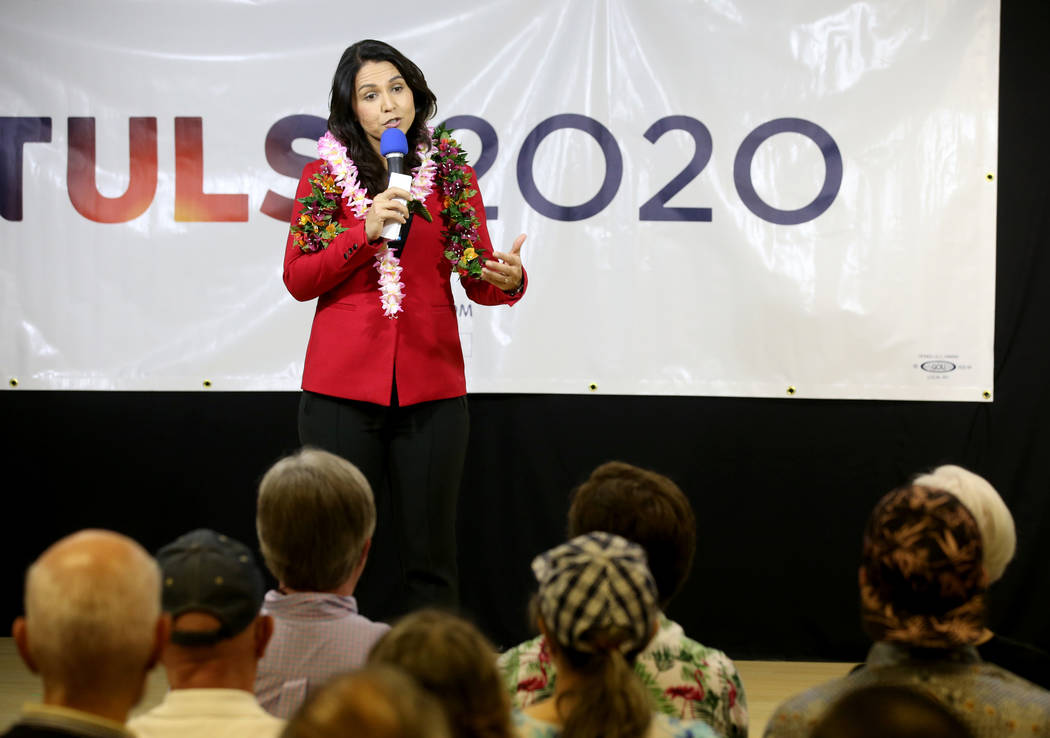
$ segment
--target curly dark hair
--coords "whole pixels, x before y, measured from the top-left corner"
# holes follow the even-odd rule
[[[353,111],[352,105],[357,74],[365,62],[389,62],[397,68],[411,90],[414,98],[415,117],[407,136],[409,143],[409,155],[405,158],[408,170],[421,164],[416,148],[422,143],[429,143],[427,121],[435,116],[437,109],[436,96],[428,86],[422,71],[411,61],[390,45],[376,40],[366,39],[355,43],[345,50],[334,74],[329,104],[328,130],[347,148],[347,153],[357,167],[361,183],[372,197],[387,189],[387,175],[383,160],[371,146]]]

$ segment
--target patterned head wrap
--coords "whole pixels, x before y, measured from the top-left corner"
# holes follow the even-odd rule
[[[973,516],[955,496],[943,491],[913,485],[889,493],[878,502],[869,519],[863,542],[860,584],[862,618],[866,631],[874,640],[894,642],[918,647],[943,648],[979,644],[991,635],[983,626],[985,610],[983,595],[987,587],[987,577],[983,567],[981,535]]]
[[[559,645],[583,652],[593,652],[614,649],[627,654],[644,646],[650,638],[657,613],[657,595],[656,586],[646,564],[646,555],[641,547],[619,536],[604,532],[592,532],[577,537],[535,558],[531,565],[539,584],[538,607],[548,632]]]

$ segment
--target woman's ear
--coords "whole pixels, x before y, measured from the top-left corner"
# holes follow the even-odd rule
[[[536,622],[536,626],[540,633],[544,638],[546,640],[550,641],[549,632],[545,622],[543,616],[537,613],[535,618]]]
[[[539,631],[543,638],[544,643],[548,653],[552,658],[556,657],[560,658],[560,649],[558,645],[551,636],[546,624],[541,616],[537,612],[536,619],[536,624]]]

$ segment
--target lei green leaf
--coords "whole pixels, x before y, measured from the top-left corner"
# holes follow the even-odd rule
[[[477,194],[476,190],[470,187],[471,179],[468,171],[465,153],[445,126],[438,126],[434,132],[431,158],[437,165],[437,179],[439,183],[439,197],[444,207],[440,212],[445,225],[442,235],[446,243],[445,258],[450,261],[454,270],[462,277],[480,278],[487,251],[480,247],[480,225],[475,209],[469,200]]]
[[[326,165],[322,165],[320,170],[310,177],[311,193],[296,200],[304,206],[300,212],[298,221],[292,224],[291,229],[293,241],[302,251],[307,253],[325,249],[335,237],[348,229],[332,219],[340,207],[339,190]]]

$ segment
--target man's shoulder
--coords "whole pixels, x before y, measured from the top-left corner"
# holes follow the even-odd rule
[[[353,612],[333,622],[339,627],[350,631],[354,630],[367,633],[377,633],[381,635],[389,630],[391,626],[387,623],[380,621],[371,619],[365,615],[357,612]]]
[[[650,644],[674,645],[681,648],[706,652],[717,650],[708,647],[689,637],[678,623],[663,616],[660,622],[660,626]]]
[[[388,624],[371,619],[357,610],[356,600],[350,596],[343,596],[330,593],[298,593],[291,595],[284,595],[272,590],[267,595],[262,612],[272,617],[278,629],[295,626],[308,629],[333,629],[339,631],[352,631],[384,633],[391,628]]]
[[[1015,733],[1050,738],[1050,692],[996,665],[981,661],[965,662],[946,660],[942,661],[932,660],[927,663],[907,663],[876,668],[866,668],[848,677],[850,686],[887,685],[913,686],[920,683],[924,691],[946,706],[965,706],[958,714],[976,735],[1009,735]]]
[[[987,662],[980,662],[975,669],[980,695],[990,704],[1020,705],[1026,707],[1026,713],[1023,717],[1027,720],[1041,719],[1047,725],[1047,734],[1050,735],[1050,691],[1023,678],[997,665]]]
[[[961,717],[981,735],[996,735],[1014,725],[1031,726],[1032,736],[1050,736],[1050,693],[996,666],[986,663],[959,663],[946,660],[942,662],[932,661],[919,665],[908,663],[866,667],[844,677],[824,683],[791,697],[778,707],[768,721],[764,737],[769,738],[791,738],[808,735],[815,722],[826,709],[848,691],[873,686],[914,686],[921,683],[924,692],[946,705],[958,703],[970,706]]]
[[[662,661],[673,661],[693,665],[694,667],[717,668],[726,673],[735,674],[737,669],[729,656],[719,649],[707,646],[689,637],[679,624],[664,617],[655,636],[642,653],[642,657]]]
[[[843,693],[848,684],[845,677],[820,684],[791,697],[779,705],[768,720],[763,738],[790,738],[808,736],[815,722],[825,709]]]
[[[324,654],[325,663],[341,663],[352,669],[360,666],[369,650],[391,628],[388,624],[371,620],[355,612],[336,612],[319,610],[319,617],[305,617],[301,608],[291,618],[272,611],[275,625],[274,635],[259,665],[259,674],[268,673],[274,669],[283,670],[292,663],[303,665],[315,657],[310,654]]]
[[[6,732],[0,733],[0,738],[83,738],[85,734],[72,732],[56,728],[44,727],[23,723],[16,723],[8,728]]]
[[[543,636],[538,636],[507,649],[497,657],[497,667],[507,690],[515,697],[515,706],[521,706],[527,703],[518,703],[518,693],[523,690],[527,693],[539,690],[545,697],[550,685],[550,675],[554,671],[552,663],[545,668]],[[540,695],[531,695],[536,700]]]
[[[512,698],[513,706],[520,708],[526,706],[549,696],[553,691],[555,675],[555,668],[546,653],[542,636],[538,636],[513,647],[499,655],[497,662],[499,672],[505,687]]]
[[[346,617],[330,624],[333,629],[348,638],[355,640],[360,640],[370,644],[376,641],[391,629],[390,625],[384,622],[376,621],[358,613],[353,613]]]
[[[538,658],[542,648],[542,636],[537,636],[512,647],[498,655],[498,662],[502,667],[506,667],[525,658],[532,660]]]
[[[169,738],[173,736],[189,736],[202,737],[209,734],[224,735],[250,735],[260,738],[273,738],[282,732],[285,721],[266,712],[252,693],[237,689],[215,688],[171,689],[160,704],[148,711],[128,721],[127,728],[141,738]]]
[[[122,723],[114,721],[102,716],[62,705],[46,704],[28,704],[23,707],[21,718],[2,736],[14,738],[21,738],[31,736],[45,736],[58,737],[71,736],[77,738],[128,738],[129,734]]]
[[[677,623],[662,616],[657,634],[636,661],[635,670],[648,689],[655,705],[660,712],[670,715],[685,715],[702,720],[715,728],[716,732],[735,738],[746,736],[748,732],[748,716],[744,688],[734,663],[724,652],[704,645],[688,637]]]

